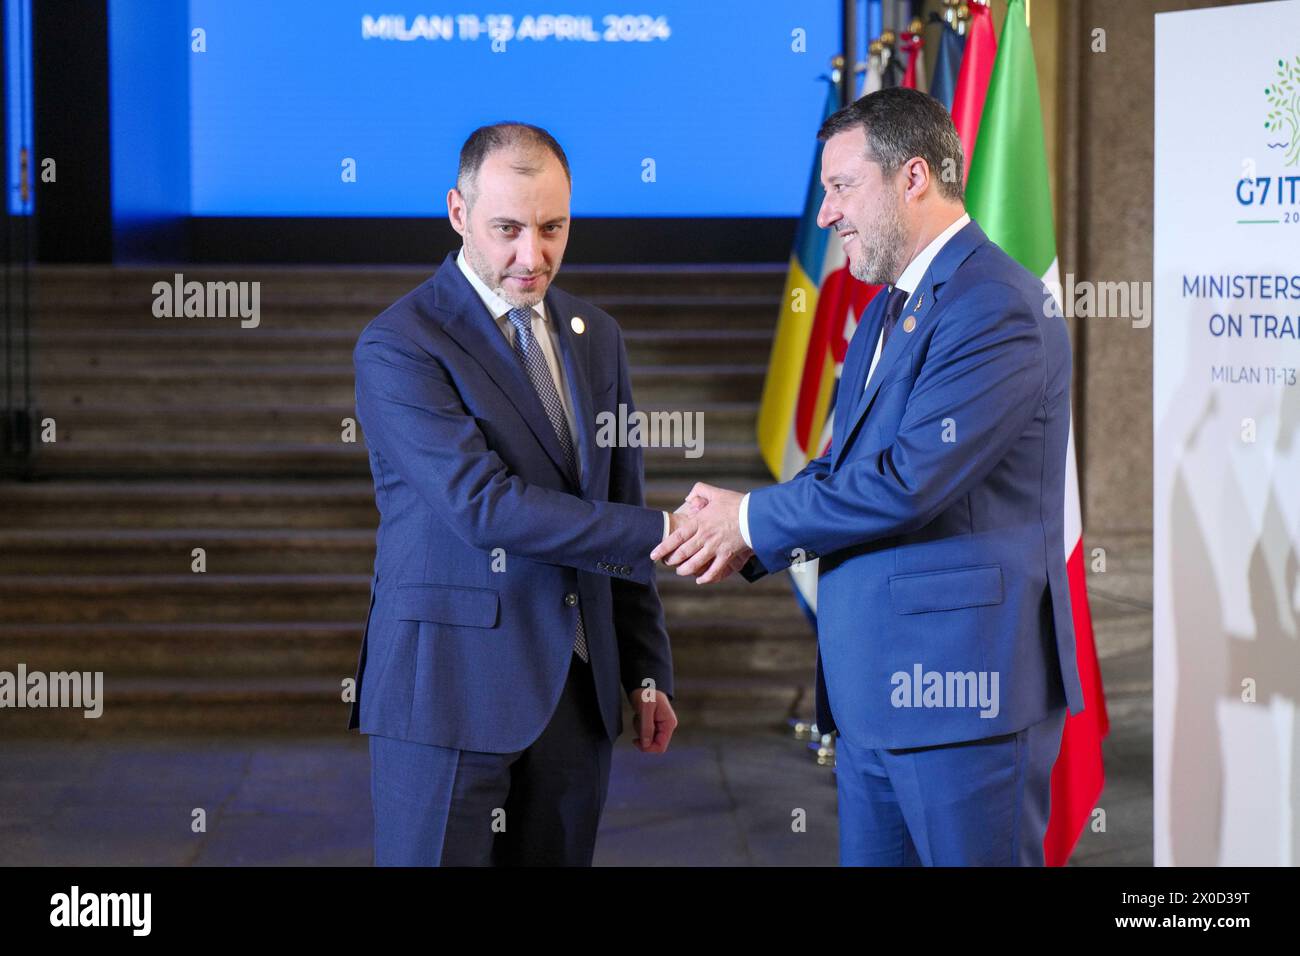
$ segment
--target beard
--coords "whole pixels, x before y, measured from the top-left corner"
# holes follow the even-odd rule
[[[539,273],[497,273],[484,255],[478,249],[467,229],[463,244],[466,258],[470,267],[485,285],[513,307],[520,308],[531,308],[542,300],[549,285],[550,269],[540,274],[547,277],[547,281],[541,283],[537,289],[525,291],[512,291],[505,286],[505,279],[511,275],[530,275]]]
[[[900,214],[899,204],[888,195],[883,197],[874,223],[868,231],[857,230],[861,257],[856,261],[850,256],[849,272],[853,277],[867,284],[890,285],[897,281],[904,265],[901,261],[906,242],[906,230]]]

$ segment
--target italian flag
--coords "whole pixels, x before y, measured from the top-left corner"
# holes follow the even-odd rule
[[[1060,289],[1050,187],[1035,63],[1023,0],[1009,0],[1006,19],[994,58],[993,33],[987,9],[972,19],[981,29],[972,28],[964,59],[975,57],[971,70],[964,61],[954,104],[961,104],[964,122],[957,126],[969,164],[966,192],[966,208],[993,241],[1053,289]],[[1101,743],[1109,728],[1087,597],[1075,450],[1072,426],[1068,445],[1063,544],[1070,587],[1078,667],[1086,710],[1066,718],[1061,748],[1052,775],[1051,814],[1044,842],[1045,862],[1053,867],[1066,863],[1100,795],[1104,782]],[[991,77],[984,67],[993,58]]]

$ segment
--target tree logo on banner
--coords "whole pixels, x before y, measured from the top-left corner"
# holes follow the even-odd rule
[[[1285,166],[1300,165],[1300,54],[1290,64],[1281,58],[1277,62],[1276,81],[1264,90],[1270,109],[1264,125],[1271,133],[1283,137],[1282,141],[1267,143],[1268,147],[1285,150]]]

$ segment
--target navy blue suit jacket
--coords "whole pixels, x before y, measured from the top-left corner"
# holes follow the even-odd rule
[[[546,293],[546,309],[558,332],[564,375],[573,401],[582,474],[580,488],[566,473],[561,447],[534,388],[485,306],[459,269],[452,253],[433,277],[390,306],[364,329],[354,350],[357,414],[366,439],[380,519],[372,593],[349,728],[444,747],[502,753],[524,749],[542,733],[563,690],[571,659],[580,604],[604,728],[612,739],[621,732],[623,695],[649,679],[670,696],[673,690],[669,644],[649,553],[663,536],[663,512],[644,508],[641,449],[597,446],[596,415],[632,403],[628,361],[620,330],[609,314],[554,287]]]
[[[886,295],[876,296],[853,337],[841,374],[830,450],[789,481],[752,492],[747,521],[756,554],[742,572],[751,580],[802,559],[818,559],[819,727],[838,730],[861,747],[894,749],[957,742],[1019,731],[1066,703],[1074,714],[1083,709],[1065,564],[1063,514],[1070,404],[1071,353],[1064,320],[1043,306],[1049,294],[1042,282],[998,248],[972,220],[943,246],[911,297],[864,392],[863,385],[880,331]],[[982,672],[990,690],[997,674],[997,709],[958,705]],[[933,685],[929,673],[942,675],[947,691],[927,699],[909,687]]]

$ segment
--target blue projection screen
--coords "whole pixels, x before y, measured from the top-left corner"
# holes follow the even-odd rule
[[[337,0],[190,0],[188,69],[190,214],[197,216],[442,216],[460,145],[473,127],[504,118],[546,126],[566,149],[574,174],[573,214],[595,217],[795,216],[800,212],[825,95],[824,75],[838,42],[838,3],[767,0],[655,0],[647,6],[543,0],[531,3],[448,0],[439,5]],[[115,69],[153,69],[143,63],[114,65]],[[132,104],[114,102],[115,115]]]

